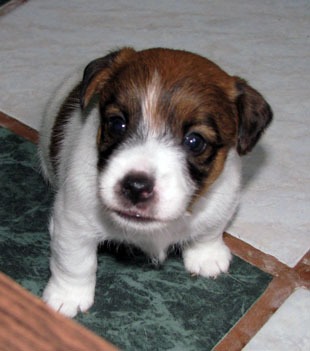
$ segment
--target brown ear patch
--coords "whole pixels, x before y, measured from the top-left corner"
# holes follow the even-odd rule
[[[107,79],[111,73],[111,71],[108,67],[95,76],[94,78],[86,88],[85,92],[83,92],[83,99],[81,99],[82,110],[83,109],[85,109],[88,105],[93,95],[99,92],[103,87]]]
[[[96,59],[89,63],[85,69],[84,72],[82,83],[80,99],[82,109],[85,109],[88,105],[92,97],[100,92],[115,70],[120,67],[122,63],[129,61],[130,57],[136,53],[134,49],[130,48],[124,48],[118,51],[115,51],[101,58]]]
[[[239,95],[236,100],[236,105],[238,113],[239,122],[237,148],[239,155],[244,155],[250,151],[254,147],[264,131],[271,122],[273,114],[271,108],[262,95],[250,86],[242,79],[236,77],[236,87],[239,92]]]

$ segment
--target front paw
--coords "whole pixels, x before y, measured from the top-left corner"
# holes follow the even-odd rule
[[[221,241],[218,241],[213,243],[195,244],[191,247],[185,249],[183,255],[185,268],[190,272],[205,277],[217,277],[221,273],[227,272],[229,267],[232,256],[228,247]]]
[[[72,318],[76,316],[79,312],[84,312],[88,310],[93,304],[94,300],[94,284],[80,285],[71,286],[63,284],[63,285],[58,284],[54,281],[52,277],[48,283],[43,294],[43,300],[51,307],[55,310],[68,317]]]

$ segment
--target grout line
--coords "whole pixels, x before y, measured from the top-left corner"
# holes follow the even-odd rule
[[[310,251],[304,256],[294,268],[291,268],[282,263],[272,256],[264,253],[237,238],[234,237],[224,232],[224,241],[230,248],[233,254],[241,258],[249,263],[274,276],[273,279],[263,294],[256,302],[212,350],[217,351],[240,351],[253,337],[294,291],[296,289],[301,287],[310,289]]]
[[[310,249],[294,268],[295,273],[298,275],[298,282],[297,280],[298,287],[303,287],[310,290]]]
[[[237,351],[242,349],[277,310],[296,288],[301,287],[310,289],[310,251],[304,256],[294,268],[289,267],[270,255],[266,254],[243,241],[227,233],[224,233],[224,240],[234,255],[239,257],[254,266],[274,276],[273,279],[263,294],[256,302],[213,349],[216,351]],[[9,116],[4,113],[0,112],[0,125],[10,130],[32,142],[38,143],[38,132],[30,127]]]
[[[238,238],[227,233],[224,233],[224,240],[226,244],[231,250],[233,254],[239,257],[245,261],[259,268],[265,272],[275,276],[279,275],[281,272],[285,271],[290,268],[286,265],[281,262],[276,258],[270,255],[263,252]]]
[[[3,16],[7,14],[19,6],[23,4],[29,0],[10,0],[9,2],[0,7],[0,16]]]
[[[34,129],[0,111],[0,126],[1,126],[11,131],[36,144],[38,143],[38,132]]]
[[[238,351],[243,349],[243,348],[254,336],[276,311],[291,294],[294,290],[295,286],[294,281],[288,281],[287,283],[285,276],[280,276],[273,279],[263,294],[258,300],[232,328],[222,340],[215,346],[214,351]]]
[[[294,282],[295,287],[302,287],[310,289],[310,250],[302,257],[295,267],[291,268],[284,264],[274,257],[261,251],[241,240],[227,233],[224,233],[224,240],[231,250],[233,254],[239,257],[252,265],[257,267],[265,272],[274,276],[274,278],[286,278],[288,286],[292,282]]]

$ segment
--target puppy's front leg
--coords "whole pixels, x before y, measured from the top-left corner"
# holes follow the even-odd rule
[[[52,274],[43,294],[43,299],[54,309],[69,317],[73,317],[80,311],[86,311],[91,307],[94,301],[94,295],[96,278],[97,260],[97,241],[94,236],[90,235],[87,221],[74,211],[67,211],[56,204],[54,214],[50,224],[51,244],[51,250],[50,269]]]
[[[196,241],[191,243],[189,247],[185,248],[183,255],[185,268],[190,272],[199,275],[206,277],[217,277],[220,273],[224,273],[228,271],[229,266],[232,256],[229,249],[223,241],[222,235],[218,235],[210,240],[210,237],[203,237]]]

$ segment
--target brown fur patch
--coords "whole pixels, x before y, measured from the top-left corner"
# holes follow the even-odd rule
[[[83,89],[82,106],[84,109],[88,105],[93,95],[100,93],[109,79],[110,79],[113,72],[117,71],[124,62],[128,63],[131,57],[137,53],[131,48],[124,48],[118,52],[114,52],[102,58],[97,59],[91,62],[86,68],[84,73],[83,84],[87,81],[86,85]]]
[[[209,186],[216,180],[222,171],[230,147],[236,147],[240,155],[248,151],[254,146],[264,129],[269,124],[272,115],[269,106],[261,95],[239,78],[230,76],[214,63],[203,57],[189,52],[157,48],[136,52],[131,49],[125,49],[91,63],[92,68],[89,75],[86,68],[86,94],[85,101],[88,102],[93,94],[100,94],[100,103],[102,134],[105,135],[105,123],[110,110],[114,108],[122,113],[126,119],[127,125],[126,135],[136,134],[141,119],[147,131],[154,130],[158,134],[167,132],[172,135],[176,144],[183,146],[184,138],[191,133],[200,134],[206,140],[206,146],[201,154],[187,154],[189,172],[198,187],[196,196],[200,195],[208,190]],[[107,159],[117,144],[107,136],[100,139],[99,151],[102,155],[102,161]]]
[[[111,108],[119,109],[127,119],[128,133],[135,133],[139,122],[143,117],[146,128],[164,133],[168,130],[173,136],[176,143],[182,145],[185,136],[189,133],[199,133],[206,140],[207,146],[204,152],[200,155],[196,156],[189,154],[188,158],[191,165],[191,173],[196,180],[198,189],[197,194],[203,193],[217,178],[223,167],[228,149],[237,143],[238,119],[235,103],[231,99],[235,97],[234,78],[228,75],[212,62],[200,56],[187,52],[162,49],[151,49],[136,53],[128,63],[124,62],[112,73],[113,77],[101,91],[100,105],[103,126]],[[106,150],[112,144],[103,139],[100,150]]]
[[[97,132],[96,143],[97,141],[97,146],[99,146],[102,134],[102,127],[100,124]]]

